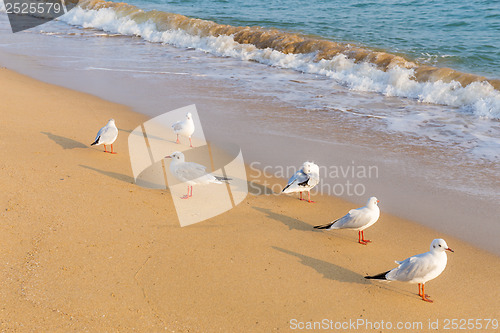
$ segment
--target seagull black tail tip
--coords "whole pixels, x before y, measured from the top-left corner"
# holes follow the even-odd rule
[[[391,271],[390,270],[373,276],[366,276],[363,278],[368,279],[372,279],[383,280],[387,280],[386,275],[386,274]]]
[[[98,142],[100,138],[99,136],[91,145],[92,146],[96,145]]]
[[[233,179],[231,178],[217,176],[214,177],[219,181],[224,181],[228,182],[229,181]]]
[[[332,224],[330,223],[331,224],[321,225],[315,226],[312,228],[317,229],[326,229],[330,228]]]

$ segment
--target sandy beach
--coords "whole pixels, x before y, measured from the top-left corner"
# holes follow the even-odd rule
[[[380,204],[382,214],[379,222],[364,233],[373,242],[366,246],[358,244],[356,231],[319,232],[311,227],[338,218],[357,205],[333,197],[316,195],[314,204],[302,203],[294,196],[267,195],[272,190],[259,187],[264,180],[249,172],[248,178],[261,193],[252,193],[234,209],[212,219],[186,227],[180,227],[169,191],[142,188],[134,184],[127,147],[128,133],[148,118],[125,107],[92,96],[34,80],[4,68],[0,70],[2,101],[0,180],[2,185],[0,223],[1,291],[3,302],[0,313],[1,331],[93,331],[246,332],[294,331],[317,322],[357,324],[351,331],[386,331],[388,322],[395,328],[398,322],[418,332],[452,329],[451,320],[481,322],[483,331],[492,331],[492,324],[485,330],[488,319],[499,319],[498,281],[500,262],[498,257],[450,236],[385,213],[383,199]],[[441,276],[426,285],[426,291],[434,301],[432,305],[418,298],[416,284],[370,282],[362,277],[395,267],[394,261],[427,251],[433,238],[444,238],[455,253],[448,255],[448,266]],[[104,154],[102,147],[89,147],[97,130],[111,118],[116,119],[120,134],[114,145],[117,155]],[[283,186],[286,180],[274,179]]]

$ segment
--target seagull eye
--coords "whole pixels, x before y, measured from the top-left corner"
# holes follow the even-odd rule
[[[439,247],[441,247],[441,244],[439,244]]]

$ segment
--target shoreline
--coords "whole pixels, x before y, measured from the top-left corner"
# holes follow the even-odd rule
[[[38,59],[20,59],[2,54],[2,61],[10,67],[47,82],[57,84],[88,93],[113,102],[127,105],[136,111],[151,117],[185,106],[187,101],[198,106],[203,123],[206,136],[213,140],[234,142],[241,147],[245,160],[258,162],[275,167],[291,166],[298,167],[305,159],[314,160],[320,165],[343,167],[353,164],[360,166],[378,166],[380,178],[347,180],[365,185],[365,196],[375,195],[386,203],[385,209],[391,213],[463,239],[500,256],[500,245],[494,236],[500,231],[500,227],[493,218],[500,213],[500,208],[496,203],[494,182],[487,174],[476,177],[463,177],[473,171],[480,174],[479,168],[499,168],[493,164],[482,164],[473,168],[467,164],[463,166],[459,164],[450,170],[446,162],[460,156],[463,150],[451,148],[444,151],[431,145],[412,146],[410,137],[366,131],[362,137],[350,137],[357,126],[356,117],[347,120],[334,118],[331,114],[318,111],[319,121],[330,124],[321,130],[305,126],[310,118],[309,111],[282,104],[268,97],[261,99],[246,93],[230,82],[224,82],[187,75],[161,77],[161,86],[118,72],[93,72],[71,69],[67,72],[53,71]],[[489,188],[487,194],[460,190],[464,183],[472,182],[474,187]],[[354,202],[360,206],[364,205],[364,198],[329,192]],[[330,189],[335,188],[337,179],[323,179],[322,183],[328,183]],[[470,221],[481,221],[481,228],[470,228]],[[179,69],[173,63],[167,71],[174,72]],[[68,80],[74,76],[78,76],[78,80]],[[370,123],[377,124],[374,118]]]
[[[6,95],[0,134],[4,158],[0,166],[4,190],[0,197],[4,207],[1,211],[0,255],[3,266],[1,291],[7,305],[0,315],[2,328],[22,331],[43,330],[59,331],[84,330],[200,331],[215,332],[242,331],[290,331],[293,320],[308,322],[328,318],[335,321],[361,320],[422,323],[422,332],[435,331],[427,326],[438,319],[441,330],[445,320],[451,318],[498,319],[499,300],[491,291],[497,289],[495,277],[500,274],[500,258],[453,237],[385,213],[382,200],[380,221],[366,231],[366,236],[374,241],[367,246],[357,245],[357,235],[354,231],[314,232],[312,226],[341,216],[357,205],[327,195],[317,195],[315,204],[302,203],[293,196],[249,196],[233,210],[201,223],[181,228],[178,224],[169,191],[140,188],[133,183],[127,149],[127,133],[149,118],[127,108],[93,96],[38,81],[5,69],[0,69],[0,86]],[[362,277],[395,267],[394,261],[427,251],[431,240],[442,236],[455,251],[448,259],[448,266],[441,276],[426,285],[426,290],[435,300],[434,304],[423,303],[416,293],[416,285],[370,282]],[[118,155],[104,154],[101,147],[88,147],[97,130],[112,116],[116,119],[120,133],[115,146]],[[249,179],[261,178],[249,174]]]

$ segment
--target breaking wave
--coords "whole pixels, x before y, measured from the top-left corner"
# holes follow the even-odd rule
[[[417,64],[399,56],[384,52],[373,51],[348,44],[343,44],[260,27],[237,27],[160,11],[144,11],[132,5],[98,0],[85,0],[79,2],[78,6],[58,19],[72,25],[98,29],[108,32],[141,37],[150,42],[163,43],[186,48],[195,48],[215,55],[255,61],[275,67],[292,69],[303,72],[324,75],[354,90],[375,92],[390,96],[395,96],[416,99],[422,102],[448,105],[458,107],[463,111],[482,118],[493,119],[500,119],[500,80],[489,80],[485,77],[460,72],[450,69]]]

